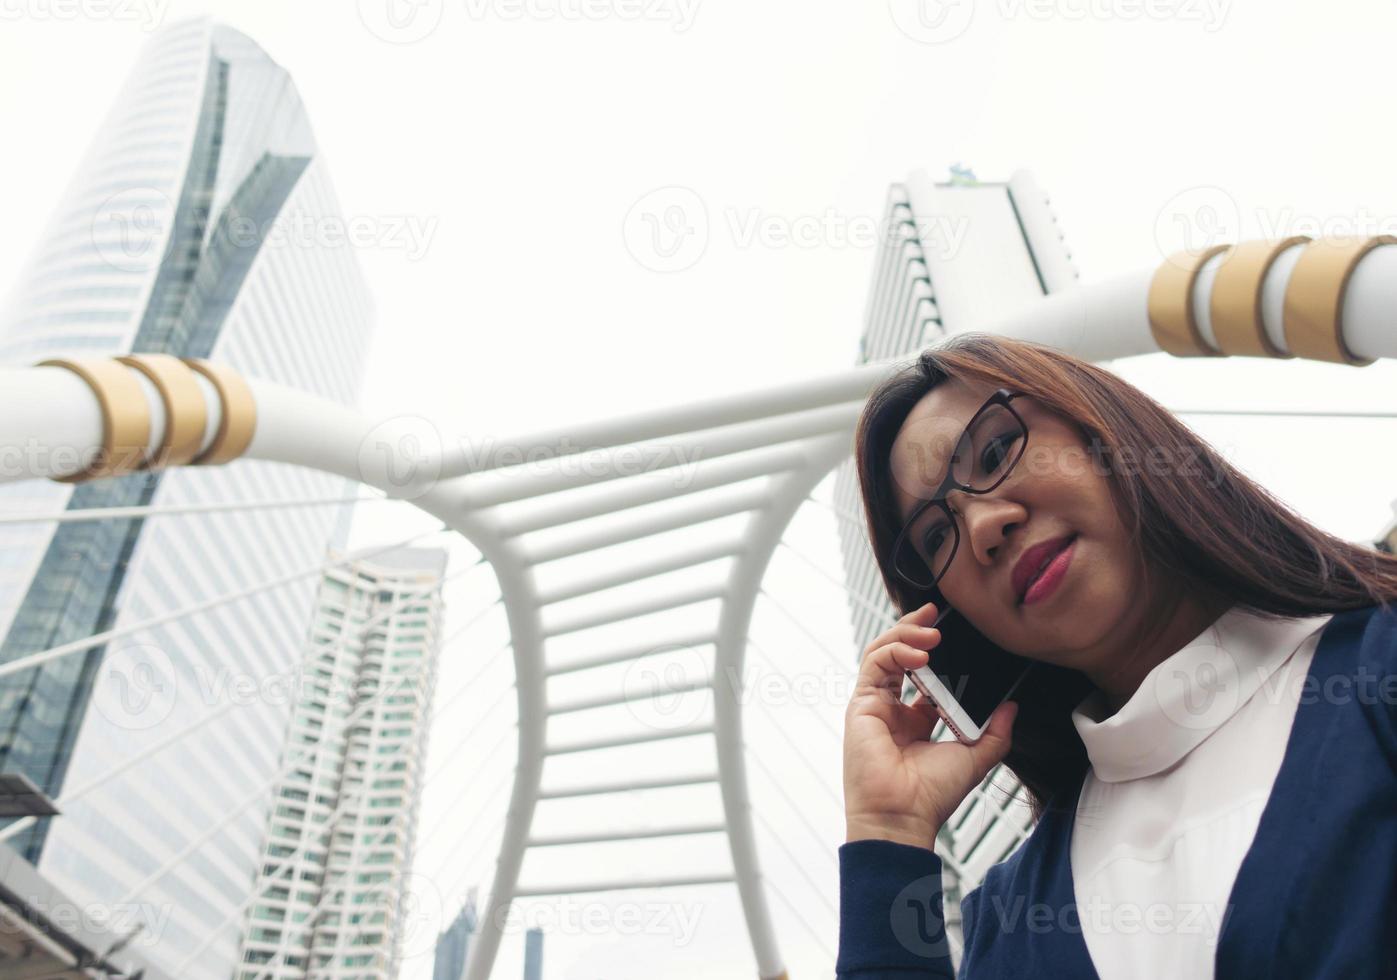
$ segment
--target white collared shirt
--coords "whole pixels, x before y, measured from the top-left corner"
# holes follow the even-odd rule
[[[1275,621],[1236,606],[1148,673],[1126,704],[1108,718],[1100,690],[1083,700],[1071,715],[1092,764],[1081,789],[1070,847],[1074,891],[1086,946],[1102,980],[1185,977],[1212,980],[1217,944],[1234,881],[1254,835],[1280,766],[1305,677],[1322,629],[1333,614]]]

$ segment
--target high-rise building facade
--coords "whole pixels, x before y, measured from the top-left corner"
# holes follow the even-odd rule
[[[242,908],[254,874],[290,704],[273,689],[239,693],[294,670],[310,614],[318,563],[347,531],[348,505],[194,513],[0,527],[0,663],[115,630],[107,643],[0,678],[0,769],[24,773],[59,803],[62,813],[8,839],[73,899],[143,923],[136,940],[165,972],[191,980],[224,980],[233,972]],[[349,405],[357,400],[372,323],[371,299],[352,247],[320,232],[344,219],[291,77],[247,37],[206,20],[175,24],[152,38],[72,180],[0,318],[0,363],[27,365],[46,359],[154,353],[221,361],[252,377],[279,382]],[[342,500],[355,490],[343,480],[301,468],[243,460],[224,467],[191,467],[76,485],[31,480],[1,490],[4,509],[42,514],[96,507],[176,508],[237,502]],[[246,596],[145,630],[138,627],[205,601],[245,592]],[[250,592],[299,568],[307,572],[283,588]]]
[[[316,602],[258,877],[245,926],[238,980],[348,980],[394,980],[409,907],[405,895],[420,799],[442,620],[441,586],[447,558],[445,550],[407,548],[327,567]]]
[[[1077,278],[1044,197],[1027,173],[1019,172],[1008,183],[981,183],[962,168],[946,184],[934,184],[921,172],[890,189],[866,307],[857,363],[909,356],[955,330],[965,329],[966,310],[983,311],[997,300],[1016,301],[1023,297],[1003,296],[1018,289],[1031,298],[1069,286]],[[944,914],[948,932],[959,943],[960,896],[977,886],[988,868],[1011,854],[1032,830],[1023,786],[1001,765],[970,795],[943,828],[935,848],[943,859]],[[834,496],[855,649],[860,651],[896,619],[868,541],[856,471],[851,458],[836,470]],[[975,283],[977,270],[993,269],[992,282]],[[942,722],[938,721],[932,738],[952,738]],[[917,691],[905,680],[902,699],[911,700]]]

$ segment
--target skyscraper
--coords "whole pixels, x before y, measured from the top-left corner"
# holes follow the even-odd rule
[[[469,953],[470,941],[477,927],[476,889],[472,887],[463,906],[449,927],[438,936],[434,952],[433,980],[462,980],[466,959]]]
[[[543,932],[541,928],[534,927],[527,930],[525,937],[525,947],[524,980],[542,980],[543,938]]]
[[[83,904],[141,910],[146,926],[135,940],[172,976],[223,979],[235,961],[241,908],[253,875],[290,705],[273,691],[238,692],[293,669],[306,631],[318,561],[347,530],[348,505],[320,505],[291,510],[237,511],[5,526],[0,537],[0,663],[115,629],[121,639],[0,678],[0,769],[23,772],[60,803],[63,813],[9,839],[57,886]],[[289,76],[247,37],[206,20],[173,25],[152,39],[73,178],[0,320],[0,363],[29,364],[45,359],[153,352],[222,361],[253,377],[282,382],[348,405],[356,402],[372,320],[370,296],[351,247],[315,230],[343,219],[302,103]],[[117,506],[174,507],[232,502],[340,500],[354,492],[344,480],[299,468],[247,461],[226,466],[184,468],[77,485],[32,481],[4,489],[0,507],[39,514]],[[126,631],[202,601],[246,591],[300,568],[305,578],[145,630]]]
[[[936,184],[922,171],[889,189],[880,247],[867,300],[858,363],[911,355],[952,331],[971,329],[993,319],[994,311],[1071,285],[1077,277],[1044,196],[1027,173],[1019,172],[1007,183],[982,183],[964,168],[954,168],[951,182]],[[989,867],[1007,857],[1027,836],[1032,824],[1020,783],[1000,765],[969,795],[942,830],[936,849],[942,855],[945,919],[949,933],[959,942],[959,897],[977,885]],[[855,649],[860,651],[896,619],[868,541],[854,461],[848,459],[836,472],[834,492]],[[932,735],[936,738],[953,738],[939,721]],[[904,680],[903,700],[911,700],[917,691]]]
[[[365,980],[394,980],[408,910],[406,890],[419,805],[442,618],[441,585],[447,559],[445,550],[405,548],[348,563],[332,564],[325,570],[308,636],[263,855],[243,938],[239,980],[351,976]]]

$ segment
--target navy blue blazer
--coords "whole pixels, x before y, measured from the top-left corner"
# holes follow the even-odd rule
[[[1233,887],[1217,944],[1216,977],[1308,980],[1397,978],[1397,607],[1372,606],[1335,614],[1323,629],[1298,704],[1281,767]],[[1069,848],[1079,786],[1067,805],[1047,811],[1013,855],[993,867],[961,903],[965,942],[961,978],[1097,978],[1076,914]],[[840,845],[840,935],[836,969],[839,980],[906,980],[955,976],[944,931],[940,858],[930,849],[881,840],[857,840]]]

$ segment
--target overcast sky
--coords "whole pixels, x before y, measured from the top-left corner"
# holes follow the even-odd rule
[[[921,167],[941,178],[958,161],[990,181],[1027,167],[1049,195],[1085,282],[1152,266],[1201,231],[1232,240],[1314,231],[1397,233],[1396,139],[1385,102],[1397,6],[1272,0],[955,0],[918,18],[915,2],[798,0],[418,0],[0,0],[0,129],[6,149],[0,288],[8,291],[151,28],[208,12],[250,35],[295,76],[346,214],[400,229],[360,253],[380,313],[362,401],[369,415],[424,414],[469,435],[501,435],[784,382],[838,369],[855,357],[874,250],[841,232],[880,218],[888,184]],[[839,734],[847,688],[834,684],[814,698],[768,696],[747,708],[747,745],[763,860],[781,947],[792,977],[831,976],[836,937],[836,848],[841,839]],[[514,757],[512,671],[501,618],[492,614],[444,655],[441,696],[464,690],[436,726],[422,826],[418,889],[425,897],[403,976],[430,976],[430,941],[470,883],[488,891]],[[720,885],[589,902],[593,923],[558,899],[529,904],[548,928],[544,974],[550,980],[751,976],[755,970],[734,886]],[[1393,419],[1186,418],[1230,458],[1325,529],[1369,541],[1390,519],[1397,482]],[[1397,369],[1229,359],[1205,364],[1155,355],[1118,361],[1114,367],[1171,407],[1393,412]],[[783,548],[766,585],[822,642],[823,652],[768,601],[759,606],[752,633],[773,659],[754,670],[812,678],[853,656],[839,593]],[[674,269],[638,257],[636,215],[660,188],[698,202],[707,227]],[[726,868],[726,846],[664,842],[612,864],[614,874],[662,870],[670,857]],[[833,571],[839,563],[830,514],[807,505],[786,540]],[[356,545],[391,540],[427,523],[394,502],[363,509],[353,531]],[[497,594],[487,569],[452,581],[448,632]],[[516,930],[503,943],[495,976],[518,976],[523,936]],[[712,801],[693,799],[636,820],[695,818]],[[561,866],[530,857],[526,882],[567,880]],[[797,240],[747,234],[754,225],[823,230]],[[550,817],[568,827],[607,815],[576,811]],[[474,555],[455,543],[453,570]]]

